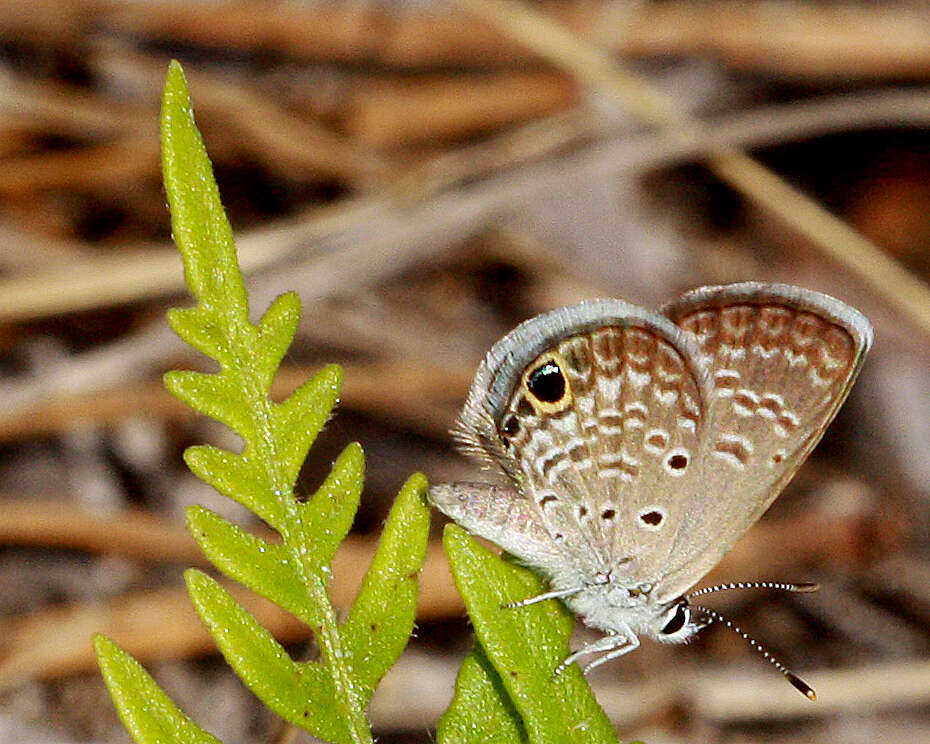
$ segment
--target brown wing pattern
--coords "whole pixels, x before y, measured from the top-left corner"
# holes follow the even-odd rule
[[[518,468],[524,491],[534,500],[550,534],[589,575],[610,570],[617,574],[640,578],[653,575],[668,552],[683,502],[666,496],[686,476],[696,455],[701,429],[701,397],[695,377],[683,352],[652,328],[607,326],[564,338],[529,362],[499,420],[505,447]]]
[[[871,342],[871,327],[861,314],[838,301],[817,293],[779,285],[746,284],[696,290],[664,310],[700,346],[702,365],[712,381],[703,446],[690,501],[678,527],[658,599],[673,597],[689,588],[705,574],[761,515],[814,447],[846,397]]]

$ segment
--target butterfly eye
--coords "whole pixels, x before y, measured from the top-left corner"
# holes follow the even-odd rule
[[[566,382],[564,374],[556,362],[550,360],[545,362],[530,373],[527,379],[527,387],[529,391],[535,398],[544,403],[556,403],[562,400],[566,392]]]
[[[690,611],[685,603],[679,603],[676,607],[675,612],[665,625],[660,632],[665,635],[671,635],[680,631],[688,621],[690,616]]]

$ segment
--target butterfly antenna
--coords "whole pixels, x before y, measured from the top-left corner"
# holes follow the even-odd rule
[[[771,589],[797,593],[808,593],[818,591],[820,587],[818,583],[792,583],[765,581],[756,581],[752,582],[730,582],[702,588],[689,593],[685,597],[689,599],[721,591],[747,589]]]
[[[810,700],[816,700],[816,694],[813,688],[793,673],[758,642],[731,621],[727,619],[714,610],[705,607],[694,605],[714,621],[722,623],[742,637],[752,648],[758,652],[781,673],[793,686]]]

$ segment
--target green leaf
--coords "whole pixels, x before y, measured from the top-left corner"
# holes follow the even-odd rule
[[[216,640],[221,652],[243,682],[276,714],[319,737],[331,742],[350,742],[341,708],[333,689],[332,678],[320,664],[294,662],[283,647],[224,589],[213,579],[200,571],[190,569],[185,574],[189,592],[198,613]]]
[[[218,739],[200,728],[175,706],[138,662],[107,637],[97,634],[94,638],[94,646],[101,672],[124,726],[137,744],[165,744],[169,742],[180,744],[220,744]]]
[[[477,640],[474,647],[461,666],[456,682],[454,699],[441,718],[437,728],[437,743],[442,744],[463,744],[467,742],[481,742],[485,744],[525,744],[528,740],[518,713],[513,706],[500,678]]]
[[[253,413],[243,401],[237,378],[231,375],[174,370],[166,373],[163,377],[164,385],[171,393],[191,407],[203,414],[223,423],[247,441],[256,436],[254,428]]]
[[[295,615],[311,626],[318,625],[323,619],[308,605],[302,578],[291,558],[291,553],[285,545],[274,544],[250,534],[204,507],[191,506],[186,509],[188,527],[208,559],[222,572]]]
[[[239,322],[248,317],[248,304],[244,285],[237,263],[232,231],[222,206],[212,167],[203,142],[194,120],[193,110],[185,78],[179,62],[172,61],[169,66],[162,102],[161,118],[162,166],[164,183],[170,208],[173,238],[184,258],[185,279],[193,294],[209,308],[218,307],[225,313],[237,313]]]
[[[218,354],[222,348],[225,330],[215,325],[212,313],[208,312],[202,307],[195,308],[175,308],[167,311],[167,319],[171,327],[179,337],[194,348],[207,355]]]
[[[416,474],[409,478],[396,499],[384,527],[378,549],[348,618],[343,625],[342,632],[353,673],[368,699],[384,674],[395,662],[406,645],[414,625],[418,586],[418,574],[425,558],[429,532],[429,507],[425,499],[428,486],[424,476]]]
[[[337,402],[342,382],[342,371],[338,366],[330,365],[300,387],[282,403],[275,407],[272,425],[277,433],[277,457],[284,466],[287,480],[291,486],[295,482],[308,450],[328,419],[334,406]]]
[[[247,456],[238,454],[210,445],[194,445],[184,451],[184,460],[193,474],[225,495],[241,504],[260,517],[270,526],[280,531],[286,519],[286,510],[280,500],[268,498],[273,487],[266,473],[256,468]]]
[[[262,317],[258,327],[260,343],[265,350],[264,358],[260,359],[255,371],[260,386],[264,389],[269,389],[278,366],[286,353],[295,335],[300,318],[300,300],[296,293],[288,292],[277,297]]]
[[[309,538],[308,553],[316,566],[324,566],[330,563],[339,545],[349,532],[358,508],[364,475],[364,456],[360,445],[352,443],[340,454],[327,478],[312,497],[299,509],[303,532]]]
[[[505,604],[541,594],[545,589],[540,580],[529,570],[506,562],[481,546],[457,525],[448,525],[445,531],[444,544],[459,591],[462,596],[479,640],[523,722],[529,741],[534,744],[574,742],[617,742],[607,717],[595,700],[577,665],[573,665],[555,678],[553,673],[560,661],[569,654],[568,643],[574,623],[571,613],[558,601],[551,600],[519,608],[502,608]]]
[[[190,596],[226,659],[247,685],[273,711],[316,736],[340,744],[369,744],[373,741],[365,710],[375,685],[404,648],[413,625],[418,575],[424,556],[430,514],[424,500],[426,481],[415,475],[402,490],[388,520],[382,540],[351,613],[342,626],[327,591],[332,557],[352,525],[360,501],[365,461],[359,444],[349,445],[334,464],[330,475],[305,504],[293,493],[306,454],[338,402],[343,372],[336,366],[327,367],[279,404],[270,398],[273,378],[293,339],[300,319],[300,299],[291,292],[276,298],[257,325],[250,322],[248,302],[229,224],[224,214],[210,163],[195,124],[181,66],[171,63],[162,104],[162,163],[174,234],[196,307],[169,311],[168,319],[178,336],[220,364],[218,372],[172,371],[165,375],[166,388],[195,409],[229,426],[243,441],[241,454],[209,445],[188,448],[184,458],[194,474],[253,511],[281,535],[281,543],[261,539],[201,507],[188,509],[188,525],[205,553],[220,570],[293,614],[313,629],[320,651],[320,662],[295,662],[268,632],[215,581],[197,570],[186,573]],[[133,709],[145,703],[134,697],[125,706]],[[166,733],[158,742],[178,741]]]
[[[263,630],[216,586],[192,574],[188,581],[197,606],[227,658],[250,688],[281,715],[323,738],[365,744],[372,739],[365,713],[367,690],[353,675],[334,608],[327,593],[329,559],[353,521],[361,488],[363,466],[360,448],[350,445],[321,489],[317,505],[300,503],[293,490],[307,451],[330,416],[341,386],[341,369],[329,365],[280,404],[270,398],[273,377],[292,340],[300,317],[299,299],[291,293],[276,299],[257,326],[250,323],[248,304],[232,238],[200,136],[197,132],[180,67],[171,65],[162,108],[163,167],[176,241],[197,308],[171,313],[169,320],[178,333],[220,364],[220,373],[171,372],[165,377],[166,386],[194,407],[231,427],[244,440],[241,455],[209,447],[194,448],[185,456],[193,472],[251,509],[282,535],[281,551],[265,545],[231,525],[195,512],[191,526],[201,526],[200,541],[225,572],[278,601],[313,628],[323,657],[320,665],[296,666]],[[298,690],[300,705],[289,703],[283,688],[299,679],[312,685]],[[278,566],[269,567],[269,556],[279,558]]]

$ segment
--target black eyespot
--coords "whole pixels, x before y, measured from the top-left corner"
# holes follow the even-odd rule
[[[661,630],[661,634],[673,634],[681,630],[685,625],[688,620],[689,611],[684,603],[677,604],[676,612]]]
[[[502,434],[507,437],[514,437],[518,432],[520,427],[519,422],[516,417],[510,415],[504,422],[502,426]]]
[[[668,463],[669,467],[673,469],[678,470],[682,469],[686,467],[688,463],[688,459],[685,455],[679,454],[674,454],[669,458]]]
[[[564,397],[566,390],[566,380],[559,366],[554,361],[547,361],[537,368],[528,376],[527,385],[528,389],[538,400],[548,403],[556,403]]]

